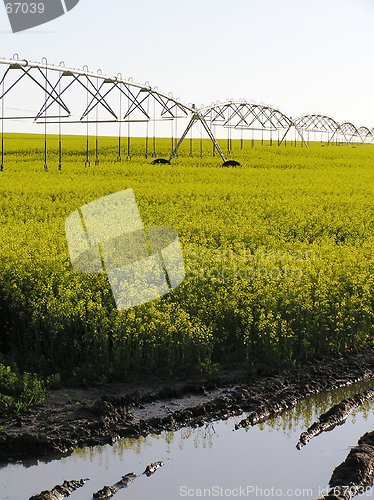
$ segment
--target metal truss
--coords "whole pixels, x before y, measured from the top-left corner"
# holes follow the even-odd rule
[[[339,125],[333,118],[323,115],[315,115],[305,115],[296,119],[295,122],[299,128],[306,131],[315,132],[331,132],[335,133],[339,129]]]
[[[358,130],[358,132],[363,143],[366,143],[373,140],[374,136],[374,129],[372,130],[364,126],[361,126]]]
[[[309,132],[320,132],[321,134],[328,133],[328,139],[327,144],[333,143],[334,137],[337,141],[339,137],[343,137],[345,142],[350,145],[353,141],[364,143],[370,140],[374,137],[374,129],[371,131],[366,127],[357,128],[354,124],[348,121],[340,124],[330,116],[310,114],[312,115],[305,115],[295,120],[295,122],[299,128],[305,131],[309,134]]]
[[[355,125],[350,122],[345,122],[339,125],[340,130],[345,136],[348,142],[351,143],[354,139],[359,140],[361,140],[361,136],[359,131],[356,127]]]
[[[34,115],[4,117],[4,119],[33,119],[37,122],[59,118],[63,122],[71,123],[71,113],[69,105],[69,94],[77,87],[84,92],[87,98],[82,104],[79,122],[83,122],[88,118],[93,116],[93,112],[99,107],[106,114],[105,118],[91,120],[106,123],[110,121],[117,122],[123,120],[127,121],[152,120],[153,105],[157,105],[157,113],[160,118],[175,119],[182,115],[187,116],[193,109],[181,103],[170,94],[164,94],[146,84],[142,85],[122,78],[120,74],[114,77],[89,71],[86,66],[83,70],[67,68],[62,64],[58,66],[49,64],[47,62],[35,63],[26,60],[10,59],[0,59],[0,65],[4,66],[5,70],[1,76],[0,83],[4,88],[0,94],[0,101],[6,98],[7,94],[14,91],[26,80],[41,91],[41,99],[38,113]],[[113,107],[113,94],[117,97],[116,102],[122,106]],[[57,114],[51,111],[57,109]]]
[[[68,68],[62,63],[58,65],[50,65],[45,59],[40,62],[32,62],[16,57],[12,59],[0,59],[0,103],[2,131],[4,132],[4,123],[8,120],[31,120],[38,124],[43,124],[46,135],[47,125],[58,124],[60,136],[63,124],[85,124],[88,128],[89,124],[117,123],[119,127],[118,159],[121,159],[121,124],[160,122],[170,121],[191,117],[193,121],[200,120],[222,159],[226,159],[214,136],[203,118],[196,110],[194,106],[188,106],[173,97],[171,93],[165,94],[147,84],[140,84],[124,78],[119,74],[115,76],[104,75],[101,71],[92,72],[86,67],[79,69]],[[37,104],[38,111],[31,114],[13,114],[9,117],[6,113],[5,101],[18,92],[22,95],[30,93],[30,83],[36,96],[32,104]],[[2,169],[4,164],[4,133],[2,133]],[[61,136],[60,139],[59,169],[61,167],[62,157]],[[47,146],[45,140],[45,168],[47,171]],[[86,165],[90,164],[87,145]],[[98,151],[96,151],[96,163],[98,163]],[[77,91],[80,97],[73,99],[73,95],[77,96]],[[76,110],[78,101],[81,108]]]
[[[307,132],[308,136],[311,131],[313,133],[320,132],[321,134],[326,133],[328,134],[328,139],[327,143],[329,144],[333,141],[334,137],[336,137],[341,133],[344,137],[347,143],[348,140],[344,132],[340,129],[340,125],[333,118],[323,115],[313,114],[305,115],[300,117],[295,120],[295,124],[303,131]]]
[[[214,134],[215,127],[220,126],[226,128],[230,131],[232,129],[242,131],[248,130],[257,131],[281,132],[282,136],[278,138],[278,146],[283,143],[291,129],[294,128],[304,144],[308,147],[308,143],[305,141],[302,130],[293,122],[293,120],[277,109],[267,106],[244,101],[229,101],[221,103],[215,103],[208,107],[204,107],[196,110],[192,117],[188,126],[172,153],[171,158],[176,156],[181,145],[189,132],[196,123],[200,122],[211,138],[216,136]],[[218,145],[215,146],[224,162],[226,159],[224,153]],[[228,143],[228,149],[231,153],[231,140],[229,136]]]
[[[164,94],[146,84],[142,85],[125,79],[119,74],[115,77],[89,71],[87,67],[80,69],[66,68],[62,62],[59,66],[48,64],[46,60],[36,63],[14,57],[13,59],[0,59],[0,95],[2,134],[2,169],[4,165],[4,124],[8,120],[28,120],[44,125],[45,139],[44,168],[48,171],[47,156],[47,125],[57,124],[59,128],[59,169],[62,164],[62,127],[66,124],[85,124],[87,132],[86,167],[90,165],[88,142],[89,125],[93,123],[97,126],[102,123],[117,123],[119,128],[118,159],[122,160],[122,124],[127,123],[129,128],[131,122],[142,122],[174,120],[182,116],[187,117],[190,113],[189,108],[181,103],[170,94]],[[10,99],[23,100],[26,95],[30,95],[34,111],[9,114],[5,103]],[[96,141],[95,163],[98,163],[98,141]],[[131,154],[130,149],[130,142],[128,142],[127,155]]]
[[[328,133],[328,144],[336,137],[342,135],[348,144],[356,137],[363,142],[374,139],[374,131],[364,127],[358,129],[351,123],[347,122],[340,125],[332,118],[322,115],[306,115],[294,120],[273,107],[244,101],[227,101],[198,109],[193,105],[184,105],[170,93],[166,94],[146,83],[140,84],[124,78],[119,74],[112,76],[103,74],[100,70],[92,72],[86,67],[79,69],[65,67],[64,62],[57,65],[49,64],[45,58],[40,62],[30,62],[15,55],[12,59],[0,59],[0,77],[1,171],[4,166],[4,131],[7,120],[31,121],[44,127],[44,169],[48,170],[47,126],[58,125],[59,143],[59,169],[62,164],[62,128],[68,124],[85,124],[87,139],[86,156],[86,165],[90,166],[89,141],[89,124],[96,124],[96,146],[95,163],[99,163],[98,146],[98,124],[118,124],[118,160],[122,160],[122,127],[127,123],[127,157],[131,159],[130,142],[130,123],[146,123],[146,147],[145,156],[156,156],[156,122],[172,122],[172,127],[181,119],[190,120],[179,140],[173,136],[170,159],[176,156],[183,141],[196,123],[199,123],[212,142],[215,150],[225,162],[226,158],[216,139],[215,132],[218,127],[228,129],[230,153],[231,135],[232,130],[240,131],[243,137],[244,130],[269,132],[272,141],[272,133],[277,132],[279,145],[286,141],[287,134],[293,129],[304,145],[309,146],[303,132],[315,132]],[[32,112],[8,106],[9,100],[16,103],[19,96],[34,106]],[[150,152],[148,137],[150,123],[153,124],[153,151]]]
[[[191,119],[181,137],[177,143],[170,156],[170,160],[176,157],[180,148],[180,147],[190,131],[196,123],[200,123],[207,133],[209,137],[213,143],[215,148],[223,161],[225,162],[227,159],[224,153],[218,143],[212,130],[212,127],[209,127],[208,123],[203,115],[200,110],[194,110]]]
[[[272,132],[283,131],[282,137],[278,140],[278,144],[282,144],[290,130],[294,128],[299,136],[307,147],[302,131],[292,119],[277,109],[265,105],[253,103],[245,101],[229,101],[221,103],[214,104],[208,107],[201,109],[200,113],[211,126],[219,125],[228,128],[239,130],[246,130],[267,131]]]

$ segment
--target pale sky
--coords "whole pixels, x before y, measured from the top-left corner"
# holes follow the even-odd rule
[[[326,113],[339,121],[349,120],[360,126],[374,127],[374,102],[372,94],[374,41],[374,0],[368,0],[131,0],[80,0],[79,5],[64,16],[34,30],[16,34],[11,33],[5,9],[0,8],[0,56],[8,57],[17,52],[23,58],[35,61],[47,57],[49,62],[58,64],[63,59],[67,66],[81,68],[87,64],[91,70],[102,69],[104,73],[113,74],[121,73],[139,82],[147,81],[165,91],[171,91],[185,103],[209,104],[213,101],[234,98],[267,103],[279,108],[287,114],[294,117],[310,112]]]

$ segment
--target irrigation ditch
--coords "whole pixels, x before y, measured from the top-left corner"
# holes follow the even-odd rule
[[[184,427],[194,428],[236,416],[246,415],[232,430],[259,424],[273,418],[294,407],[302,400],[311,396],[374,378],[374,352],[370,351],[353,353],[334,359],[321,359],[295,369],[271,372],[265,376],[250,378],[245,372],[231,370],[209,378],[194,378],[187,383],[183,381],[148,380],[141,383],[115,384],[82,389],[66,388],[50,392],[44,405],[31,409],[21,416],[3,419],[0,423],[0,459],[3,463],[28,459],[53,459],[69,456],[75,449],[114,443],[122,438],[137,438],[169,431],[175,431]],[[345,462],[334,471],[330,483],[332,489],[327,499],[350,499],[364,486],[372,483],[374,466],[374,445],[373,434],[367,433],[350,453]],[[343,424],[351,412],[359,408],[366,401],[373,398],[374,390],[369,382],[369,389],[342,401],[325,413],[301,435],[297,448],[301,449],[314,437]],[[121,488],[130,485],[129,476],[123,476],[119,482],[111,486],[113,495]],[[61,498],[65,496],[41,496],[36,498]],[[81,487],[85,483],[80,480],[74,486]]]

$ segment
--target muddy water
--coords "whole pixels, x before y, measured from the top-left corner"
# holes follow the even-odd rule
[[[126,489],[120,491],[114,498],[133,500],[176,500],[186,498],[288,498],[317,499],[326,487],[333,469],[345,459],[350,449],[364,433],[374,428],[374,402],[366,403],[362,409],[351,416],[345,424],[312,440],[306,447],[299,451],[295,447],[300,434],[322,413],[341,400],[374,385],[373,380],[310,398],[299,403],[297,407],[270,422],[248,429],[233,430],[235,425],[243,416],[210,424],[203,428],[193,429],[186,428],[174,433],[165,432],[160,436],[151,436],[135,440],[125,439],[113,445],[76,450],[71,456],[58,460],[31,462],[3,466],[0,470],[0,500],[25,500],[34,494],[70,479],[91,478],[85,486],[71,495],[71,500],[87,500],[92,498],[92,494],[106,485],[113,485],[125,474],[131,472],[141,474],[149,463],[160,460],[166,463],[153,477],[140,476]],[[361,498],[374,498],[373,491]]]

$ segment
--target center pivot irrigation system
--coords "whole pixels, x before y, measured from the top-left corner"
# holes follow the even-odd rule
[[[132,153],[131,139],[135,126],[145,139],[144,158],[155,158],[154,163],[168,163],[177,156],[183,142],[189,135],[190,141],[189,155],[193,156],[192,130],[196,124],[200,126],[200,156],[203,156],[202,139],[203,133],[211,140],[213,156],[218,153],[224,163],[233,164],[238,162],[226,160],[233,150],[233,138],[237,139],[242,150],[245,139],[250,139],[253,147],[255,137],[274,145],[287,144],[287,136],[293,131],[294,135],[291,143],[308,146],[310,140],[321,140],[330,144],[343,142],[347,144],[372,142],[374,138],[374,129],[363,127],[358,128],[348,122],[340,124],[330,117],[319,115],[306,115],[294,120],[273,107],[244,101],[229,101],[198,108],[194,104],[187,105],[182,103],[170,93],[160,92],[157,87],[133,82],[131,78],[125,79],[120,73],[113,77],[104,74],[99,70],[93,73],[86,67],[79,69],[67,68],[65,64],[51,65],[44,58],[40,63],[27,61],[15,55],[12,59],[0,59],[1,170],[4,170],[6,124],[11,121],[21,123],[33,122],[44,129],[44,169],[48,171],[48,136],[53,128],[58,134],[58,168],[62,170],[63,150],[63,135],[69,126],[70,133],[78,127],[85,127],[86,139],[85,166],[91,166],[90,136],[95,135],[94,163],[99,164],[99,127],[115,126],[118,133],[117,160],[131,159]],[[169,159],[158,158],[157,143],[159,125],[171,136],[170,154]],[[227,135],[227,151],[226,155],[217,140],[223,129]]]

